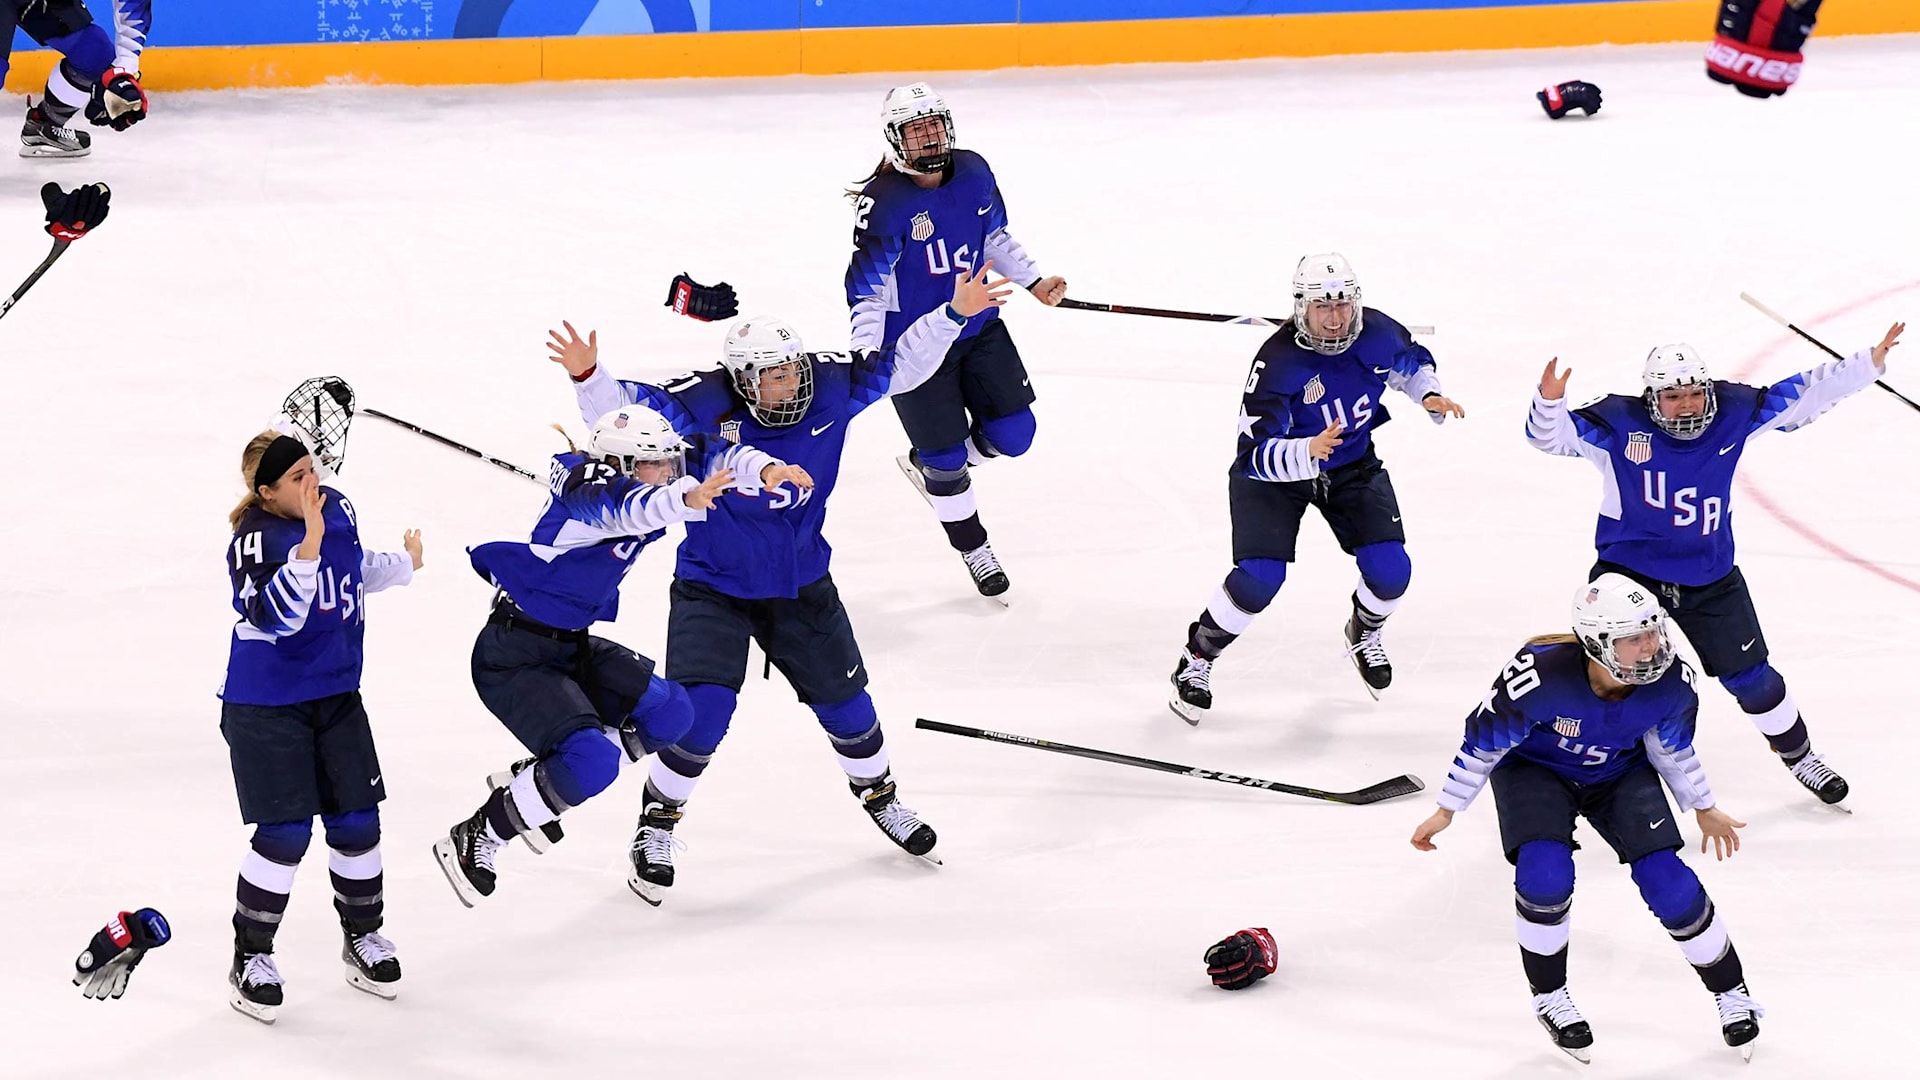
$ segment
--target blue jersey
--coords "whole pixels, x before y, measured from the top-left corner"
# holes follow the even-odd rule
[[[756,450],[697,437],[689,441],[689,474],[668,485],[645,485],[579,453],[554,454],[550,466],[548,498],[526,541],[496,541],[468,549],[474,570],[509,596],[529,617],[557,628],[575,630],[617,617],[620,584],[643,550],[664,535],[667,526],[676,521],[699,522],[708,512],[687,507],[684,496],[712,471],[726,468],[754,478],[774,459]]]
[[[1698,706],[1693,670],[1678,658],[1658,681],[1633,688],[1625,698],[1613,701],[1600,698],[1589,684],[1586,652],[1568,636],[1557,636],[1524,645],[1502,671],[1477,709],[1467,717],[1465,736],[1438,801],[1443,808],[1463,811],[1508,754],[1539,765],[1578,785],[1599,785],[1650,762],[1685,809],[1701,809],[1713,805],[1713,798],[1692,747]]]
[[[1232,468],[1235,473],[1270,482],[1304,481],[1364,457],[1371,444],[1372,431],[1390,419],[1383,394],[1390,386],[1417,401],[1441,391],[1433,356],[1396,321],[1373,309],[1365,309],[1360,335],[1344,352],[1329,356],[1297,345],[1293,322],[1284,323],[1260,348],[1249,372],[1242,399],[1237,453]],[[1308,443],[1336,421],[1343,423],[1342,442],[1325,462],[1315,460],[1308,451]],[[1444,418],[1429,413],[1437,423]]]
[[[626,404],[639,403],[659,411],[683,436],[716,435],[753,446],[808,471],[815,485],[808,491],[790,485],[761,489],[757,471],[738,473],[738,487],[726,493],[701,520],[690,523],[678,553],[676,575],[741,599],[790,598],[828,572],[831,549],[822,534],[828,501],[835,487],[850,421],[875,401],[919,386],[937,370],[961,328],[942,308],[918,320],[893,347],[875,352],[804,354],[812,368],[813,398],[802,420],[784,427],[762,426],[745,406],[725,368],[700,371],[660,384],[615,380],[598,367],[575,386],[582,414],[589,422]]]
[[[233,627],[227,674],[219,696],[230,703],[271,706],[311,701],[359,689],[363,661],[365,595],[412,581],[412,558],[404,553],[367,553],[361,548],[353,506],[337,490],[323,486],[325,531],[316,561],[293,558],[306,533],[304,520],[279,517],[256,505],[246,511],[236,526],[227,556],[235,609],[240,618]]]
[[[1041,278],[1022,249],[1007,232],[1007,216],[992,170],[978,153],[956,149],[951,170],[937,189],[922,189],[904,174],[885,170],[866,185],[856,198],[855,249],[845,279],[847,301],[852,309],[852,347],[877,349],[893,345],[914,321],[938,309],[953,296],[953,275],[970,271],[987,260],[994,261],[994,273],[1027,287]],[[968,320],[959,338],[973,337],[999,312],[991,306]]]
[[[1715,380],[1716,416],[1700,435],[1688,441],[1672,437],[1654,423],[1643,397],[1612,395],[1570,412],[1564,398],[1549,402],[1535,393],[1526,428],[1528,441],[1543,452],[1587,458],[1602,475],[1602,502],[1594,540],[1600,557],[1654,580],[1689,586],[1708,585],[1732,572],[1736,556],[1731,521],[1732,482],[1747,441],[1768,430],[1788,431],[1803,426],[1873,380],[1877,372],[1869,355],[1863,352],[1764,387]]]

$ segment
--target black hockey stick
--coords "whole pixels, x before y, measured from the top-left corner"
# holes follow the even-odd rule
[[[1021,735],[998,732],[917,718],[917,728],[1012,745],[1021,746],[1247,787],[1260,788],[1315,799],[1353,805],[1366,805],[1424,791],[1424,784],[1419,778],[1406,774],[1351,792],[1333,792],[1188,766],[1108,751],[1084,748]]]
[[[361,411],[372,417],[380,419],[450,448],[532,481],[540,482],[540,478],[529,470],[494,457],[471,447],[412,423],[370,407],[364,407]]]
[[[47,271],[65,252],[71,244],[70,240],[56,239],[48,255],[0,307],[0,318],[4,316],[37,282]]]
[[[1845,359],[1842,355],[1749,294],[1743,291],[1740,295],[1741,299],[1780,325],[1788,329],[1803,339],[1826,353],[1835,360]],[[1883,381],[1876,378],[1874,385],[1888,392],[1913,409],[1920,412],[1920,405]]]
[[[1268,317],[1244,315],[1226,315],[1154,308],[1086,302],[1068,298],[1060,301],[1058,307],[1068,309],[1231,324],[1276,327],[1287,321],[1289,317]],[[1408,332],[1418,335],[1432,335],[1435,329],[1430,326],[1408,326]]]

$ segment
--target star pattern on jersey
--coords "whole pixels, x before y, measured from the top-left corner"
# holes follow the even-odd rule
[[[1238,427],[1240,438],[1253,438],[1253,431],[1261,416],[1250,414],[1242,403],[1239,414]]]

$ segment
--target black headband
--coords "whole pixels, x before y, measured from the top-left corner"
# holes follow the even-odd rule
[[[262,486],[272,486],[288,471],[311,453],[302,441],[291,436],[281,435],[268,445],[253,476],[253,486],[256,490]]]

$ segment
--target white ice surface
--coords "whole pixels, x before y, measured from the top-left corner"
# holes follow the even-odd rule
[[[846,184],[877,159],[883,76],[469,89],[340,88],[157,96],[154,119],[75,164],[0,159],[8,287],[40,257],[39,182],[108,179],[115,209],[0,325],[0,866],[0,1074],[56,1077],[585,1076],[1572,1076],[1530,1016],[1491,800],[1476,805],[1424,856],[1406,845],[1431,800],[1338,807],[913,730],[920,715],[1323,787],[1354,787],[1408,770],[1439,783],[1467,712],[1520,639],[1557,628],[1589,561],[1597,482],[1586,464],[1537,455],[1520,438],[1528,392],[1551,355],[1574,367],[1573,397],[1632,388],[1647,348],[1683,338],[1727,375],[1766,382],[1821,359],[1737,301],[1746,288],[1850,352],[1920,309],[1920,211],[1908,166],[1920,38],[1814,41],[1804,82],[1783,100],[1752,102],[1702,77],[1698,46],[942,75],[963,143],[990,156],[1025,247],[1081,299],[1235,312],[1285,312],[1284,283],[1301,252],[1333,248],[1351,257],[1373,307],[1440,330],[1429,342],[1468,420],[1433,429],[1403,400],[1378,440],[1404,506],[1415,584],[1387,633],[1398,681],[1375,705],[1335,647],[1355,573],[1315,519],[1281,598],[1219,665],[1214,713],[1190,730],[1163,703],[1184,630],[1229,567],[1225,481],[1240,383],[1263,331],[1047,309],[1017,295],[1006,314],[1041,393],[1034,451],[977,471],[982,513],[1015,585],[1010,611],[976,598],[929,512],[889,461],[905,442],[885,407],[857,423],[828,530],[906,798],[941,830],[937,872],[894,853],[854,806],[815,723],[782,683],[750,683],[725,748],[686,815],[680,883],[655,911],[621,883],[637,777],[573,812],[553,854],[504,851],[500,892],[477,911],[458,906],[427,850],[519,749],[473,696],[466,659],[488,595],[461,548],[522,531],[540,498],[530,484],[361,417],[343,478],[369,544],[396,550],[403,527],[424,528],[428,563],[413,586],[371,600],[365,689],[386,773],[386,900],[406,979],[392,1004],[345,986],[320,839],[303,866],[278,951],[289,999],[271,1030],[225,1008],[233,882],[244,847],[214,700],[231,621],[222,559],[238,449],[300,378],[342,374],[366,403],[536,467],[578,417],[541,340],[563,318],[600,331],[604,363],[621,375],[664,376],[718,360],[718,329],[671,317],[659,304],[674,272],[733,282],[750,309],[782,313],[820,348],[845,343]],[[1733,862],[1690,856],[1725,917],[1768,1018],[1751,1067],[1721,1044],[1710,999],[1600,842],[1580,853],[1572,990],[1596,1029],[1595,1068],[1613,1076],[1896,1076],[1920,949],[1909,793],[1920,742],[1912,716],[1920,416],[1871,389],[1804,432],[1764,438],[1747,457],[1734,522],[1769,640],[1823,751],[1855,786],[1851,819],[1820,808],[1792,782],[1723,691],[1704,687],[1701,754],[1724,807],[1751,824]],[[82,1000],[67,965],[109,913],[144,904],[168,913],[178,940],[148,959],[119,1003]],[[1223,995],[1202,974],[1204,946],[1247,924],[1273,928],[1282,969],[1251,993]],[[631,576],[617,638],[659,655],[671,554],[663,544]],[[1605,87],[1600,116],[1548,123],[1533,90],[1575,76]],[[1920,341],[1897,350],[1887,380],[1920,396]]]

